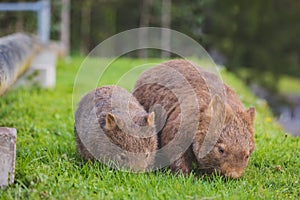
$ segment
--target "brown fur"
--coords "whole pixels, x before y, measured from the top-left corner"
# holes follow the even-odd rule
[[[189,108],[198,103],[198,112],[192,109],[187,109],[188,114],[190,121],[195,120],[195,113],[199,113],[198,118],[198,126],[197,130],[193,130],[193,136],[192,143],[170,166],[173,171],[185,173],[190,173],[195,163],[197,168],[201,171],[210,173],[216,171],[228,177],[236,178],[240,177],[248,163],[249,157],[254,149],[254,130],[253,130],[255,114],[255,109],[253,108],[246,110],[233,90],[225,84],[221,83],[225,93],[225,98],[222,99],[217,96],[211,97],[211,91],[219,91],[219,86],[215,84],[220,80],[217,75],[206,71],[185,60],[171,60],[146,71],[140,76],[135,85],[134,95],[137,99],[144,107],[146,111],[153,110],[156,105],[161,105],[165,111],[163,114],[155,112],[156,118],[155,122],[157,127],[158,133],[159,148],[164,147],[178,135],[178,130],[182,114],[180,104],[185,98],[189,98],[190,94],[177,98],[172,89],[176,88],[179,93],[185,94],[186,87],[179,85],[172,87],[172,83],[176,83],[179,81],[175,74],[170,69],[174,69],[178,73],[183,76],[193,89],[196,95],[196,101],[192,101],[188,102]],[[221,134],[216,143],[208,154],[202,158],[199,153],[205,137],[208,131],[212,116],[212,112],[216,112],[217,116],[226,115],[224,124],[220,121]],[[167,88],[157,82],[161,81],[170,84]],[[161,120],[167,123],[160,124]],[[165,70],[165,67],[170,68]]]
[[[133,96],[124,89],[114,86],[105,86],[92,91],[83,97],[78,105],[75,115],[75,133],[78,152],[82,155],[85,160],[93,160],[97,159],[107,163],[111,161],[119,167],[130,168],[137,171],[149,170],[154,161],[155,151],[157,147],[157,138],[154,125],[154,113],[148,114]]]

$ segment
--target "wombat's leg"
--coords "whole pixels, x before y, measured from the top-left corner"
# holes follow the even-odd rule
[[[85,161],[92,160],[90,161],[94,162],[94,155],[93,157],[82,143],[79,138],[76,138],[77,146],[77,150],[79,154],[83,157]]]
[[[193,162],[196,162],[196,160],[192,150],[192,147],[189,147],[187,151],[178,159],[171,164],[170,167],[172,171],[177,173],[181,173],[185,175],[189,175],[192,169],[192,166]]]
[[[77,146],[76,144],[76,148],[79,154],[83,157],[85,161],[92,160],[90,161],[94,162],[94,158],[92,154],[89,153],[89,152],[84,145],[80,139],[76,130],[76,127],[74,127],[75,137]]]

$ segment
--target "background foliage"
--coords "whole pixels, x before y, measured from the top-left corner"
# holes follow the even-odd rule
[[[171,28],[184,33],[198,41],[209,51],[216,61],[226,65],[228,69],[240,75],[240,68],[246,68],[250,69],[244,78],[249,82],[255,80],[272,90],[276,90],[278,77],[284,74],[300,78],[300,42],[298,38],[300,34],[300,1],[296,0],[255,0],[251,1],[239,0],[218,1],[214,0],[173,0],[171,6]],[[72,53],[85,55],[94,47],[102,41],[115,34],[126,30],[139,27],[143,10],[142,6],[146,1],[150,2],[149,7],[149,26],[162,26],[161,18],[164,11],[162,7],[162,0],[145,0],[141,1],[131,0],[91,0],[79,1],[71,0],[71,47]],[[36,17],[34,13],[27,12],[9,13],[1,12],[0,17],[1,28],[0,36],[18,31],[36,32]],[[59,40],[61,0],[51,0],[52,12],[51,35],[52,39]],[[18,0],[23,2],[32,0]]]

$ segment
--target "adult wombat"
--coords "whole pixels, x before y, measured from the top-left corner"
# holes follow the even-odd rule
[[[79,103],[75,115],[75,133],[78,152],[82,155],[85,160],[90,160],[94,161],[96,159],[109,164],[110,166],[121,167],[136,171],[144,171],[150,169],[154,161],[155,152],[157,148],[157,138],[154,123],[154,113],[148,114],[133,96],[126,90],[116,86],[105,86],[94,90],[84,96]]]
[[[246,111],[235,92],[228,86],[222,83],[218,76],[201,68],[190,62],[185,60],[170,60],[150,69],[141,74],[136,83],[133,94],[144,107],[146,111],[154,110],[156,117],[155,122],[158,133],[158,144],[160,153],[156,160],[156,166],[169,158],[171,170],[181,172],[185,174],[189,173],[194,168],[205,173],[210,173],[215,171],[227,177],[237,178],[241,176],[248,163],[249,157],[253,151],[255,146],[254,139],[254,127],[255,109],[252,107]]]

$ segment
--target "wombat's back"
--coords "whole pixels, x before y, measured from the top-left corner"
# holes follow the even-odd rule
[[[166,104],[173,104],[178,100],[178,96],[172,90],[176,89],[180,94],[184,94],[185,91],[192,88],[196,94],[200,110],[203,106],[207,106],[210,102],[212,97],[216,94],[220,96],[224,95],[223,100],[227,102],[234,110],[239,109],[244,107],[239,98],[233,90],[225,84],[222,81],[216,74],[207,71],[201,68],[196,64],[186,60],[172,60],[162,63],[155,67],[149,69],[141,74],[135,85],[133,94],[148,112],[149,106],[158,103],[164,105],[168,112],[169,106]]]

